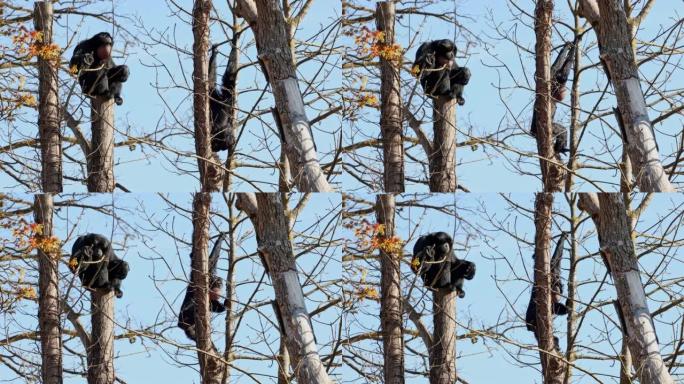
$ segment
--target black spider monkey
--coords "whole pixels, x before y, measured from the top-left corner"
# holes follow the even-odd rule
[[[121,298],[123,295],[121,288],[122,280],[126,278],[129,271],[129,264],[117,257],[112,249],[110,241],[105,237],[101,235],[91,233],[78,237],[72,247],[72,251],[69,263],[69,267],[72,272],[78,275],[84,287],[95,290],[113,290],[117,298]]]
[[[574,59],[576,44],[572,42],[568,42],[563,47],[554,62],[551,68],[551,95],[554,100],[551,104],[551,111],[552,121],[557,108],[556,103],[564,100],[567,90],[566,85],[570,72],[574,65]],[[568,149],[567,129],[561,124],[553,122],[552,131],[554,142],[554,151],[556,154],[567,153]],[[536,110],[534,110],[531,124],[530,133],[533,137],[536,137],[537,131],[537,115]]]
[[[413,66],[414,70],[419,71],[420,83],[425,93],[430,96],[435,97],[445,96],[451,99],[456,99],[459,105],[464,105],[465,101],[463,97],[464,86],[468,84],[471,74],[468,68],[458,66],[455,61],[457,49],[453,41],[447,39],[443,39],[424,43],[418,48]]]
[[[217,77],[216,64],[217,48],[222,44],[215,44],[212,48],[209,64],[210,96],[211,138],[211,147],[213,152],[217,152],[231,149],[232,143],[230,131],[233,123],[233,111],[235,100],[235,95],[238,67],[238,51],[236,47],[232,47],[226,69],[222,77],[221,85],[217,88],[215,82]]]
[[[435,289],[446,288],[456,292],[460,298],[466,297],[463,289],[464,279],[471,280],[475,274],[475,264],[469,261],[460,259],[455,256],[453,249],[453,241],[450,235],[444,232],[434,232],[420,237],[416,242],[413,249],[413,259],[411,263],[414,273],[419,273],[423,281],[425,286]]]
[[[122,105],[123,101],[121,95],[122,87],[122,83],[127,81],[130,72],[128,66],[124,65],[116,65],[111,57],[113,42],[112,36],[106,32],[101,32],[88,39],[81,42],[75,47],[74,52],[69,64],[71,68],[76,68],[78,75],[78,80],[84,93],[92,97],[102,97],[108,99],[113,98],[117,105]]]
[[[555,248],[551,261],[551,280],[552,302],[552,314],[564,316],[568,314],[568,309],[566,304],[561,303],[563,291],[563,285],[561,277],[561,262],[564,250],[563,246],[567,238],[567,233],[563,232]],[[536,301],[537,289],[533,286],[529,303],[527,308],[525,321],[526,321],[527,330],[533,333],[538,340],[537,327],[537,305]],[[554,347],[560,352],[559,342],[558,338],[554,336]]]
[[[209,285],[210,311],[217,313],[223,313],[226,309],[225,302],[221,302],[220,297],[223,285],[223,281],[220,277],[216,275],[216,271],[221,249],[221,245],[225,237],[226,233],[221,233],[215,243],[209,257]],[[194,295],[195,287],[191,281],[188,285],[184,299],[182,303],[178,318],[178,327],[184,330],[187,337],[191,340],[196,341],[196,334],[195,323],[196,325]],[[190,256],[192,261],[193,256],[192,253]]]

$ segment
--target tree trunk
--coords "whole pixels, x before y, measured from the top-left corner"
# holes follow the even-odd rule
[[[455,159],[456,153],[456,109],[457,103],[455,99],[451,100],[444,97],[440,97],[433,100],[433,123],[434,137],[428,161],[429,173],[429,184],[431,192],[451,192],[456,191],[457,186],[456,165]]]
[[[114,365],[114,333],[114,295],[112,291],[104,292],[94,290],[91,294],[91,342],[87,348],[88,372],[88,384],[112,384],[115,378]],[[92,136],[90,150],[87,160],[88,178],[88,192],[113,192],[115,185],[113,166],[114,132],[114,103],[112,99],[91,98],[91,126]]]
[[[404,383],[404,368],[402,307],[400,261],[400,255],[386,252],[380,249],[381,277],[381,305],[380,309],[381,329],[383,340],[384,368],[384,383],[389,384]],[[384,231],[383,238],[387,239],[394,236],[395,228],[395,196],[390,194],[383,194],[376,197],[376,215],[378,223],[384,225]]]
[[[114,304],[114,295],[113,291],[109,291],[105,292],[99,290],[91,292],[91,344],[87,350],[88,364],[88,384],[112,384],[115,378],[114,365],[113,361],[114,355],[114,326],[113,322]]]
[[[566,368],[561,356],[557,352],[554,337],[552,306],[551,275],[551,254],[550,256],[552,213],[554,195],[550,193],[537,193],[535,204],[535,225],[536,229],[535,242],[534,275],[534,288],[536,292],[535,301],[537,311],[536,316],[536,335],[538,343],[544,384],[563,384]]]
[[[456,147],[456,100],[440,97],[433,100],[433,124],[434,136],[428,161],[429,171],[429,186],[431,192],[455,192],[457,188],[456,165],[455,161]],[[452,384],[457,380],[456,363],[456,302],[457,294],[446,289],[441,289],[433,292],[433,346],[429,349],[430,373],[430,384]]]
[[[113,161],[114,137],[114,103],[113,99],[91,98],[91,130],[92,134],[90,150],[87,160],[88,177],[87,182],[89,192],[113,192],[115,188],[114,170]]]
[[[632,230],[622,193],[582,193],[580,199],[580,208],[590,214],[597,228],[600,249],[614,282],[621,311],[626,327],[625,333],[638,378],[641,384],[670,384],[674,383],[661,356],[654,325],[647,304],[645,291],[641,280],[638,262],[631,234]]]
[[[456,302],[457,292],[446,289],[435,290],[433,297],[433,319],[434,326],[433,343],[432,347],[429,351],[430,363],[430,384],[451,384],[455,383],[457,379],[456,364],[456,341],[457,337],[456,328]]]
[[[41,370],[42,384],[59,384],[63,383],[62,350],[59,293],[58,283],[59,279],[58,270],[58,261],[60,255],[48,254],[38,249],[39,283],[38,310],[41,347]],[[34,198],[34,223],[42,225],[41,237],[48,238],[52,236],[53,198],[51,194],[36,194]]]
[[[218,191],[223,175],[217,157],[211,150],[211,124],[209,106],[208,56],[209,36],[209,15],[212,5],[211,0],[195,0],[192,13],[192,27],[194,39],[193,46],[193,104],[195,147],[198,161],[201,189],[204,192]]]
[[[310,125],[305,111],[303,98],[298,83],[295,66],[290,48],[286,22],[280,2],[276,0],[238,0],[235,11],[249,23],[255,35],[258,54],[265,65],[268,79],[272,89],[283,130],[282,144],[289,159],[294,183],[301,192],[328,192],[332,190],[320,166]]]
[[[38,60],[39,85],[38,90],[39,97],[38,114],[38,123],[41,151],[41,179],[43,192],[61,193],[63,189],[62,178],[62,159],[61,138],[58,99],[58,63],[47,60],[39,55]],[[34,22],[35,30],[42,33],[41,45],[46,46],[52,44],[53,8],[51,2],[37,1],[34,4]]]
[[[536,69],[535,73],[536,95],[534,107],[537,131],[536,136],[544,192],[562,192],[563,170],[560,165],[552,162],[557,160],[553,148],[553,121],[551,87],[551,65],[550,61],[552,25],[552,16],[554,5],[553,0],[540,0],[536,2],[535,15],[535,32],[536,36],[535,53]]]
[[[197,340],[196,341],[202,384],[219,384],[223,382],[224,367],[223,363],[211,340],[211,328],[208,291],[209,280],[208,253],[207,246],[209,239],[210,209],[212,197],[210,193],[200,192],[195,194],[193,201],[192,221],[193,225],[193,250],[191,280],[194,288],[195,318]]]
[[[381,90],[380,124],[383,147],[384,179],[384,192],[404,193],[404,155],[402,131],[402,113],[400,93],[400,67],[398,62],[386,59],[380,56]],[[384,45],[392,45],[395,41],[395,2],[381,1],[376,4],[376,23],[378,31],[384,32]]]
[[[236,301],[236,296],[235,269],[237,240],[235,227],[236,229],[237,220],[232,203],[234,194],[226,201],[228,207],[228,220],[229,226],[228,230],[229,242],[228,269],[226,279],[226,294],[225,305],[226,309],[225,326],[225,343],[224,360],[228,363],[224,365],[223,380],[223,384],[230,382],[230,364],[233,359],[232,353],[233,349],[234,323],[235,319],[234,312],[234,304]],[[228,195],[224,194],[224,198]]]
[[[279,311],[283,322],[286,344],[294,374],[299,384],[325,384],[331,382],[319,356],[313,330],[305,303],[303,291],[298,279],[298,274],[289,234],[288,220],[285,213],[286,209],[279,193],[260,193],[255,195],[250,193],[239,193],[236,206],[250,217],[255,228],[259,253],[271,278]]]
[[[601,59],[605,62],[606,74],[613,85],[619,110],[624,124],[626,148],[630,158],[636,182],[642,192],[673,192],[674,190],[663,168],[640,82],[639,74],[631,41],[632,35],[625,11],[623,2],[619,0],[608,0],[597,2],[593,0],[581,0],[580,14],[592,24],[597,35]]]

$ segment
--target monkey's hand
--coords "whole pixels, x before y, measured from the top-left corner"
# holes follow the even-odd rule
[[[88,66],[92,65],[94,61],[94,57],[92,52],[90,52],[83,55],[83,63],[87,65]]]

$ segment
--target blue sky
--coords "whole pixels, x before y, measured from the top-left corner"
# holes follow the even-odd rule
[[[124,132],[128,130],[135,136],[156,133],[154,137],[165,142],[168,148],[157,152],[146,145],[116,148],[116,180],[134,192],[192,191],[197,189],[196,164],[193,154],[190,84],[192,35],[188,15],[181,12],[173,15],[166,1],[115,0],[120,27],[115,28],[117,62],[131,66],[132,75],[124,90],[125,104],[117,109],[117,141],[125,140]],[[459,182],[473,191],[534,191],[540,188],[538,160],[529,157],[519,158],[514,151],[535,152],[535,142],[525,133],[531,116],[534,38],[529,17],[522,16],[522,23],[513,18],[514,11],[506,1],[457,0],[460,26],[456,32],[459,53],[458,63],[469,67],[474,75],[465,91],[466,105],[457,109],[458,141],[468,140],[468,131],[478,138],[500,131],[498,138],[514,150],[484,145],[459,148],[457,152]],[[270,94],[266,91],[256,110],[265,113],[260,119],[251,119],[245,127],[240,146],[241,161],[250,164],[239,169],[235,190],[272,189],[278,175],[262,166],[276,161],[279,151],[271,115],[267,111],[273,104]],[[591,191],[597,187],[612,189],[618,179],[615,171],[602,169],[605,163],[614,164],[620,156],[619,139],[607,125],[594,121],[584,134],[580,152],[585,156],[579,160],[592,165],[580,174],[597,182],[594,186],[579,177],[578,188]],[[365,71],[341,71],[343,45],[354,46],[353,38],[344,37],[331,42],[340,48],[319,73],[317,61],[305,63],[299,69],[300,81],[317,80],[316,88],[327,94],[307,109],[308,118],[312,118],[343,101],[339,87],[351,85],[354,75]],[[358,122],[343,121],[338,115],[313,126],[320,159],[325,163],[332,161],[341,128],[345,145],[379,136],[377,111],[365,107]],[[453,26],[438,19],[403,15],[397,22],[397,42],[407,49],[406,61],[411,62],[420,41],[454,36]],[[334,34],[339,26],[334,22],[341,12],[338,0],[316,1],[297,33],[298,40],[319,43],[323,35]],[[73,41],[65,55],[70,55],[74,42],[103,30],[111,31],[111,25],[94,19],[69,16],[57,20],[56,41],[62,45]],[[658,2],[640,28],[639,39],[659,41],[656,36],[678,16],[671,2]],[[240,95],[240,118],[244,117],[261,95],[263,76],[251,65],[240,72],[239,89],[251,90]],[[595,67],[584,72],[581,90],[588,93],[582,99],[580,119],[586,119],[605,83],[605,76]],[[655,126],[662,155],[676,151],[684,118],[676,115]],[[27,111],[25,118],[7,138],[15,141],[36,135],[34,111]],[[370,192],[343,171],[333,177],[333,186],[342,191]],[[643,79],[662,79],[671,67],[661,73],[658,60],[652,60],[640,68]],[[596,61],[595,33],[588,33],[582,43],[585,54],[583,66]],[[252,63],[256,56],[250,31],[242,40],[242,64]],[[684,87],[684,76],[676,69],[661,88],[667,92]],[[554,31],[554,46],[572,38],[568,29],[560,24]],[[417,96],[411,109],[417,116],[426,118],[425,129],[429,131],[429,109],[421,108]],[[407,157],[407,176],[414,178],[424,177],[423,169]],[[453,12],[452,2],[438,2],[427,9],[437,14]],[[572,22],[565,2],[557,2],[555,16],[560,20]],[[404,70],[402,94],[408,95],[415,84],[415,80]],[[216,1],[216,13],[229,22],[232,18],[225,2]],[[218,41],[227,38],[222,25],[213,24],[212,41]],[[0,183],[8,191],[23,190],[2,173]],[[561,106],[557,114],[557,121],[569,124],[569,108]],[[650,115],[653,119],[667,108],[663,103],[651,106]],[[408,181],[407,192],[425,192],[427,187]],[[360,156],[380,158],[376,148],[357,151]],[[84,187],[67,180],[66,192],[82,192]],[[71,106],[77,117],[88,111],[78,108],[78,98],[72,98]],[[615,104],[609,96],[599,107],[599,111],[608,111]],[[407,154],[425,159],[421,149],[407,147]],[[74,82],[63,74],[63,97]],[[93,12],[110,10],[111,2],[92,6]],[[38,151],[25,149],[18,152],[38,160]],[[159,39],[179,47],[183,52],[180,56],[166,44],[158,44]],[[653,90],[646,88],[649,104],[658,96]],[[65,153],[82,159],[82,154],[74,147]],[[66,173],[80,175],[80,168],[66,166]],[[534,9],[531,0],[520,3],[529,13]],[[314,100],[318,95],[305,89],[305,100]],[[364,164],[378,168],[380,163],[363,159]],[[517,37],[519,48],[503,39]],[[376,87],[374,74],[369,81],[369,89]],[[226,61],[225,56],[220,56],[219,72]],[[358,1],[360,5],[373,6],[373,1]],[[180,2],[189,11],[191,1]],[[222,46],[221,54],[228,54],[227,46]],[[602,150],[606,141],[611,150]],[[124,47],[123,40],[129,40],[131,44]]]
[[[490,326],[525,310],[530,283],[523,281],[531,267],[531,248],[496,230],[484,219],[494,216],[530,242],[535,232],[531,220],[512,210],[501,195],[493,194],[457,196],[457,206],[462,218],[455,233],[458,241],[469,244],[458,255],[478,263],[477,277],[466,285],[467,296],[458,305],[459,319],[471,320],[474,328]],[[141,41],[127,48],[117,62],[131,66],[132,76],[124,89],[125,104],[117,109],[117,127],[130,126],[135,134],[148,133],[174,120],[192,129],[190,91],[172,85],[185,85],[192,66],[188,55],[179,57],[169,48],[151,43],[137,22],[156,33],[161,32],[189,51],[193,40],[190,26],[171,15],[164,0],[115,0],[118,12],[132,17],[116,20]],[[150,217],[185,240],[191,238],[190,220],[169,208],[159,195],[139,194],[86,198],[93,205],[110,204],[113,198],[118,213],[136,235],[126,240],[126,250],[120,253],[134,268],[125,285],[125,297],[117,302],[117,319],[131,318],[130,326],[148,325],[162,318],[170,318],[182,298],[188,246],[176,243],[149,225]],[[512,87],[512,77],[529,86],[532,75],[532,57],[523,55],[525,71],[516,66],[511,76],[497,73],[495,57],[517,62],[520,53],[509,43],[495,41],[487,16],[490,11],[503,27],[523,40],[525,48],[532,49],[534,40],[530,28],[513,24],[510,10],[504,1],[458,0],[463,25],[486,42],[470,48],[467,57],[458,61],[470,67],[474,75],[466,91],[467,104],[458,110],[459,127],[470,128],[479,136],[513,124],[513,114],[526,126],[533,96],[530,90],[505,89],[500,92],[493,86]],[[194,191],[199,184],[194,176],[176,173],[177,158],[138,146],[131,150],[122,147],[116,150],[116,180],[134,191]],[[538,383],[539,375],[534,368],[520,368],[504,350],[515,351],[513,346],[489,342],[459,342],[459,371],[472,383],[503,382]],[[474,150],[462,147],[458,152],[460,181],[474,191],[529,191],[539,189],[537,177],[515,173],[511,161],[494,152],[494,159],[486,159],[483,145]],[[151,370],[166,382],[199,382],[193,368],[176,366],[170,361],[175,351],[172,347],[117,340],[117,370],[129,384],[149,380]],[[93,212],[73,208],[59,210],[57,236],[89,232],[112,233],[112,219]],[[399,234],[405,240],[421,219],[417,234],[438,230],[454,231],[455,218],[418,208],[404,209],[398,222]],[[379,133],[375,111],[363,112],[369,122],[352,127],[336,118],[314,127],[319,150],[326,151],[334,147],[334,129],[355,129],[376,138]],[[417,41],[453,35],[452,25],[414,17],[401,19],[398,40],[406,46],[418,27],[422,28]],[[57,43],[63,44],[72,33],[76,41],[112,27],[96,20],[71,17],[59,19]],[[339,1],[318,0],[302,25],[299,36],[303,41],[340,14]],[[344,253],[341,247],[325,251],[331,261],[322,267],[315,252],[304,256],[298,261],[302,271],[317,270],[325,280],[339,277],[343,270],[340,259]],[[681,195],[657,196],[644,216],[645,228],[683,203]],[[368,301],[350,322],[349,335],[378,327],[378,306]],[[340,208],[340,197],[331,194],[314,197],[303,213],[303,221]],[[264,148],[258,137],[270,129],[269,122],[252,122],[247,126],[242,151],[254,155]],[[677,16],[671,2],[658,2],[643,27],[653,35],[660,25]],[[245,284],[237,294],[245,301],[262,272],[257,263],[248,262],[241,271]],[[329,341],[337,329],[325,323],[336,318],[335,310],[317,319],[314,325],[319,341]],[[244,340],[253,340],[269,314],[267,309],[262,317],[247,317]],[[262,186],[277,176],[271,172],[248,167],[240,172]],[[34,306],[21,316],[27,322],[8,324],[0,317],[1,327],[37,329]],[[587,261],[582,277],[591,282],[604,276],[600,263]],[[263,84],[260,74],[251,68],[241,73],[241,88]],[[335,176],[336,187],[346,190],[368,192],[347,175]],[[188,210],[192,197],[187,193],[170,193],[166,197]],[[25,136],[35,137],[35,116],[29,115],[19,129]],[[345,74],[332,72],[324,87],[333,90],[343,84]],[[529,209],[533,206],[533,194],[505,195]],[[681,117],[655,128],[664,132],[681,132]],[[521,135],[509,143],[531,151],[535,147],[531,138]],[[181,151],[193,151],[189,136],[170,140]],[[357,376],[344,365],[334,371],[341,383]],[[661,150],[672,152],[676,143],[674,138],[658,135]],[[244,368],[272,373],[274,368],[258,362],[245,362]],[[667,267],[669,276],[684,275],[681,259]],[[532,344],[532,336],[521,328],[512,333],[517,340]],[[115,242],[123,243],[124,224],[118,221],[113,229]],[[601,372],[616,373],[615,369],[592,361],[585,366]],[[255,341],[261,347],[277,348],[277,339],[271,331],[267,341]],[[590,171],[596,179],[616,181],[614,174],[605,171]],[[596,71],[587,72],[591,88],[604,81]],[[17,190],[13,181],[0,174],[2,189]],[[672,88],[681,87],[684,80],[680,70],[671,78]],[[431,198],[434,204],[452,204],[452,195]],[[255,92],[242,96],[246,108],[260,96]],[[254,241],[248,238],[239,253],[253,253]],[[171,328],[164,335],[182,341],[181,331]],[[257,295],[258,301],[272,298],[272,291],[266,288]],[[587,139],[583,148],[597,151],[598,140]],[[595,241],[591,237],[582,253],[595,252]],[[668,339],[669,328],[659,324],[660,340]],[[311,311],[324,298],[314,296],[307,304]],[[596,286],[590,284],[579,295],[586,300]],[[451,3],[442,3],[431,9],[451,12]],[[407,368],[421,364],[415,356],[407,356]],[[86,186],[69,184],[66,191],[84,191]],[[215,1],[220,14],[228,15],[224,2]],[[187,158],[185,169],[192,171],[196,168],[194,159]],[[558,197],[556,207],[567,214],[567,205]],[[585,328],[581,335],[584,341],[591,339],[591,328]],[[536,159],[524,168],[538,174]],[[218,196],[213,203],[216,210],[226,210]],[[168,72],[152,67],[160,62],[168,64]],[[591,135],[602,136],[602,127],[594,126]],[[645,269],[654,268],[647,257],[642,260]],[[308,78],[310,71],[300,68],[300,78]],[[612,289],[603,290],[600,297],[612,297]],[[116,29],[115,40],[120,41],[124,30]],[[476,228],[485,234],[467,238]],[[409,183],[408,191],[426,190]],[[567,107],[558,112],[568,122]],[[188,362],[195,362],[193,353],[182,358]],[[100,10],[108,10],[111,3],[103,1]],[[594,227],[588,222],[582,229],[589,233]],[[412,60],[416,44],[405,55]],[[599,325],[603,317],[596,314],[591,317]],[[577,377],[580,383],[594,382],[586,377]],[[410,251],[416,237],[411,238],[405,249]],[[410,376],[408,383],[427,382]],[[307,112],[310,119],[320,112],[312,109]],[[457,41],[462,45],[466,38],[461,31]],[[220,36],[222,32],[216,25],[212,36]],[[268,94],[260,107],[270,106]],[[246,182],[239,182],[239,188],[251,188]],[[510,112],[499,98],[510,102]],[[610,344],[603,343],[601,349],[610,351]],[[559,9],[566,8],[565,2],[556,2]],[[525,361],[535,362],[536,357],[525,356]],[[564,319],[558,319],[557,326],[565,327]],[[253,60],[253,47],[245,47]],[[221,318],[215,318],[214,325],[221,326]],[[0,366],[0,378],[8,375]],[[418,173],[414,164],[406,169]],[[531,0],[523,3],[531,11]],[[267,160],[269,156],[260,154],[259,160]],[[553,42],[561,43],[557,32]],[[310,231],[317,234],[323,229],[315,228]],[[190,0],[181,2],[190,9]],[[405,265],[402,273],[411,276]],[[568,222],[558,222],[566,230]],[[72,240],[64,246],[69,251]],[[652,309],[660,304],[651,301]],[[154,85],[164,88],[158,93]],[[466,139],[462,131],[458,140]],[[69,379],[72,384],[83,380]]]
[[[406,242],[402,286],[407,294],[415,277],[408,267],[409,255],[417,236],[434,230],[455,234],[457,255],[477,264],[476,278],[465,285],[466,297],[458,301],[459,334],[467,327],[476,330],[490,329],[504,333],[510,342],[499,342],[489,337],[479,338],[475,343],[465,340],[458,343],[458,368],[463,377],[474,383],[498,382],[515,377],[515,383],[533,383],[539,380],[537,355],[512,344],[531,345],[535,340],[523,327],[522,319],[529,297],[534,227],[529,214],[534,202],[533,194],[481,194],[428,196],[407,194],[398,198],[398,202],[416,201],[411,205],[402,204],[397,216],[397,235]],[[57,201],[75,198],[81,206],[113,208],[118,220],[89,209],[61,207],[56,213],[55,234],[62,239],[69,238],[63,248],[68,253],[76,235],[96,231],[113,238],[118,255],[130,263],[132,271],[124,282],[124,297],[116,302],[117,332],[151,326],[172,342],[186,343],[184,337],[173,321],[186,285],[191,224],[186,212],[191,206],[191,194],[120,194],[112,196],[60,196]],[[321,194],[311,197],[294,228],[302,234],[293,238],[300,253],[303,245],[321,236],[331,244],[303,252],[297,260],[305,293],[315,289],[305,276],[312,275],[323,285],[343,277],[357,282],[363,274],[368,283],[378,282],[377,262],[360,259],[341,261],[348,254],[343,245],[357,242],[352,232],[341,227],[338,216],[342,202],[338,194]],[[173,362],[173,356],[188,364],[195,364],[196,354],[178,349],[170,344],[139,337],[133,344],[126,340],[116,340],[116,370],[129,383],[148,381],[151,369],[162,380],[173,382],[197,382],[198,377],[192,366],[179,366]],[[577,280],[582,282],[577,297],[581,311],[596,293],[594,304],[616,297],[610,284],[598,288],[606,270],[597,259],[583,257],[595,253],[597,248],[593,224],[586,220],[579,228],[578,239],[586,239],[578,249],[578,255],[585,259],[578,265]],[[239,354],[265,353],[278,348],[278,338],[272,327],[273,314],[266,302],[274,297],[269,286],[262,286],[252,301],[259,310],[249,312],[241,326],[237,341],[245,348],[251,345],[253,352],[240,348]],[[650,241],[665,234],[671,221],[682,222],[684,198],[679,194],[656,195],[641,219],[636,231],[643,234],[638,241]],[[619,345],[619,338],[613,331],[609,340],[594,340],[615,317],[611,307],[590,311],[578,337],[579,342],[592,347],[593,351],[581,350],[581,354],[611,353],[612,346]],[[374,300],[358,301],[343,314],[342,339],[379,330],[379,305]],[[675,247],[665,256],[666,264],[661,263],[661,253],[642,248],[636,249],[642,256],[640,264],[646,274],[664,270],[664,280],[684,276],[684,267],[680,249]],[[318,344],[323,354],[328,354],[338,332],[341,308],[337,306],[313,318]],[[253,255],[237,264],[238,301],[245,304],[264,271]],[[0,318],[10,334],[37,329],[36,304],[25,301],[16,315]],[[326,289],[330,296],[315,293],[307,296],[308,311],[343,295],[346,300],[358,285],[332,285]],[[553,236],[569,229],[568,204],[563,195],[556,195]],[[251,225],[246,223],[238,227],[238,257],[253,254],[255,247]],[[656,319],[661,344],[669,343],[678,332],[666,322],[674,320],[681,310],[676,309]],[[411,290],[411,302],[429,325],[431,307],[421,283]],[[266,383],[275,368],[268,362],[239,360],[238,367],[258,375]],[[380,341],[364,341],[344,348],[343,353],[368,349],[363,355],[380,364]],[[220,195],[215,195],[212,206],[216,214],[212,221],[212,235],[228,227],[223,218],[227,208]],[[84,308],[83,322],[88,325],[88,301],[77,284],[70,294],[70,303],[79,311]],[[579,367],[604,375],[616,374],[616,368],[607,362],[584,360]],[[363,382],[351,368],[343,364],[332,371],[339,382]],[[213,323],[215,343],[223,350],[223,316],[216,316]],[[420,369],[423,362],[407,349],[406,369]],[[663,305],[664,295],[656,292],[648,298],[651,311]],[[565,318],[557,318],[556,323],[561,345],[565,346]],[[455,203],[457,217],[425,207],[454,207]],[[425,351],[422,342],[406,338],[412,350]],[[67,285],[72,276],[65,266],[61,265],[62,282]],[[366,203],[355,204],[348,200],[345,207],[351,211],[365,207]],[[219,265],[220,274],[224,277],[227,265],[225,252]],[[32,264],[25,264],[28,280],[36,278]],[[516,356],[533,365],[523,369],[512,357]],[[595,382],[577,371],[577,383]],[[67,357],[64,368],[78,366],[79,362]],[[421,384],[425,380],[408,374],[408,382]],[[667,233],[667,238],[682,240],[682,232]],[[357,201],[374,201],[373,196],[357,195]],[[236,372],[236,382],[253,382]],[[66,344],[80,351],[80,342],[73,340]],[[567,279],[567,252],[563,264],[563,277]],[[0,367],[0,377],[10,377],[4,368]],[[654,282],[648,282],[647,293],[655,288]],[[180,241],[174,241],[166,232],[173,233]],[[405,319],[407,329],[413,329],[412,323]],[[82,382],[72,377],[67,383]],[[319,218],[323,224],[311,226]],[[31,196],[16,195],[29,201]]]

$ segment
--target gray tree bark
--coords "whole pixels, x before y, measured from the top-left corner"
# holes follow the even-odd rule
[[[384,371],[384,383],[390,384],[405,383],[404,372],[403,329],[402,316],[403,312],[402,305],[400,262],[400,255],[386,252],[380,249],[381,277],[381,305],[380,309],[381,329],[383,341]],[[395,228],[395,196],[390,194],[381,194],[376,197],[376,214],[377,222],[384,225],[384,238],[390,238],[394,236]]]
[[[580,0],[580,14],[592,24],[597,35],[600,54],[607,70],[606,74],[613,85],[626,136],[623,138],[637,184],[642,192],[673,192],[674,190],[662,165],[644,95],[641,87],[638,69],[632,45],[632,33],[622,1],[616,0],[608,0],[597,2],[593,0]]]
[[[404,193],[404,156],[402,126],[402,114],[400,88],[400,63],[380,57],[381,89],[380,125],[383,147],[384,179],[384,192]],[[384,40],[381,44],[392,45],[395,41],[395,3],[390,1],[381,1],[376,3],[376,20],[377,30],[384,32]]]
[[[298,383],[305,384],[331,383],[318,353],[313,330],[305,303],[303,291],[298,279],[298,274],[289,234],[288,220],[285,213],[286,209],[279,193],[239,193],[236,207],[246,213],[250,218],[255,228],[259,253],[272,280],[278,307],[282,318],[287,349],[289,353],[291,365]]]
[[[38,254],[39,280],[38,312],[41,344],[41,376],[43,384],[63,384],[61,325],[60,318],[61,313],[59,297],[59,286],[58,261],[60,255],[48,254],[39,249]],[[35,194],[34,199],[34,222],[43,226],[41,237],[48,238],[52,236],[53,202],[52,194]]]
[[[590,214],[597,228],[600,250],[613,279],[617,294],[620,310],[625,320],[626,330],[624,331],[639,382],[643,384],[675,384],[661,356],[654,325],[648,308],[645,290],[641,281],[639,266],[631,234],[632,230],[625,203],[621,193],[581,193],[579,208]]]
[[[288,28],[280,2],[276,0],[238,0],[234,11],[249,23],[255,35],[258,54],[265,65],[267,74],[273,93],[283,130],[284,136],[281,141],[289,160],[293,181],[301,192],[328,192],[332,190],[319,164],[310,125],[305,111],[303,98],[299,88],[296,70],[288,40]]]
[[[48,193],[59,193],[63,191],[62,172],[62,156],[60,123],[58,99],[58,62],[52,62],[38,55],[38,78],[39,82],[38,91],[39,96],[38,113],[38,123],[41,151],[41,179],[42,191]],[[53,40],[53,8],[51,2],[37,1],[34,4],[34,22],[35,30],[42,33],[41,45],[50,45]]]

